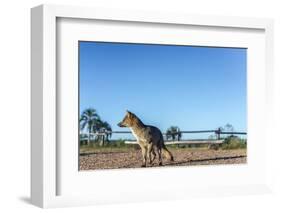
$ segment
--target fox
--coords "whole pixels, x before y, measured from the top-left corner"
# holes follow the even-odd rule
[[[131,131],[135,138],[136,138],[137,142],[141,148],[142,154],[142,163],[141,167],[146,167],[147,165],[147,158],[149,159],[149,163],[151,166],[154,160],[155,160],[156,156],[155,149],[158,155],[158,162],[159,166],[163,166],[162,158],[162,154],[171,161],[174,161],[174,158],[171,152],[165,147],[163,136],[161,132],[157,127],[149,125],[145,125],[135,114],[127,110],[125,116],[122,121],[117,124],[120,127],[125,127],[130,128]]]

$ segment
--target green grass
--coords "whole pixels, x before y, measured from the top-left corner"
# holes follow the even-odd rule
[[[95,142],[93,142],[89,145],[80,145],[80,153],[100,152],[126,152],[126,151],[139,149],[139,147],[138,145],[130,144],[125,144],[125,141],[123,140],[115,140],[117,141],[106,142],[104,146],[100,146],[99,143]]]
[[[183,144],[177,145],[175,144],[171,145],[167,145],[167,148],[172,150],[187,149],[195,151],[198,150],[205,150],[212,149],[216,150],[220,149],[224,150],[239,149],[246,149],[247,147],[246,139],[241,139],[237,137],[229,137],[225,139],[224,143],[219,145],[217,144],[210,145],[206,144],[195,144],[191,145]],[[106,142],[104,146],[100,146],[98,142],[93,142],[89,145],[80,145],[80,153],[85,153],[116,152],[127,152],[132,150],[136,150],[140,149],[139,145],[135,144],[125,144],[125,140],[113,140],[115,141]]]
[[[91,147],[82,146],[84,147],[80,147],[80,151],[81,155],[83,153],[93,153],[110,152],[127,152],[131,150],[135,150],[134,148],[122,147],[101,147],[97,148]]]

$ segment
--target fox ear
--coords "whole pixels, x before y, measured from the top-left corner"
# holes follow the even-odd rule
[[[131,118],[132,114],[130,111],[126,110],[126,114],[129,118],[130,116]]]

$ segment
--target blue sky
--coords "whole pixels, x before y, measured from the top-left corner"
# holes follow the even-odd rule
[[[246,62],[247,50],[239,48],[224,48],[206,47],[163,45],[133,44],[93,42],[84,42],[79,42],[80,70],[80,112],[89,107],[95,108],[103,120],[105,120],[111,124],[113,130],[127,130],[116,125],[124,116],[127,108],[141,118],[144,123],[157,126],[163,131],[173,124],[179,126],[181,130],[193,130],[214,129],[227,123],[232,124],[237,131],[246,131]]]

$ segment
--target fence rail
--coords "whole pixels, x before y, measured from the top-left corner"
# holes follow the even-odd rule
[[[225,141],[223,140],[181,140],[179,141],[165,141],[163,142],[167,145],[171,145],[176,144],[174,145],[186,144],[190,145],[197,144],[221,144]],[[125,144],[137,144],[137,141],[125,141]]]
[[[219,134],[224,135],[222,134],[237,135],[247,135],[247,133],[245,132],[226,131],[223,131],[219,129],[215,130],[203,130],[185,131],[180,131],[172,133],[168,133],[171,135],[176,135],[180,133],[212,133]],[[132,132],[130,131],[107,131],[103,132],[89,133],[92,135],[103,135],[116,133],[119,134],[132,134]],[[165,135],[168,134],[164,132],[161,134]]]

